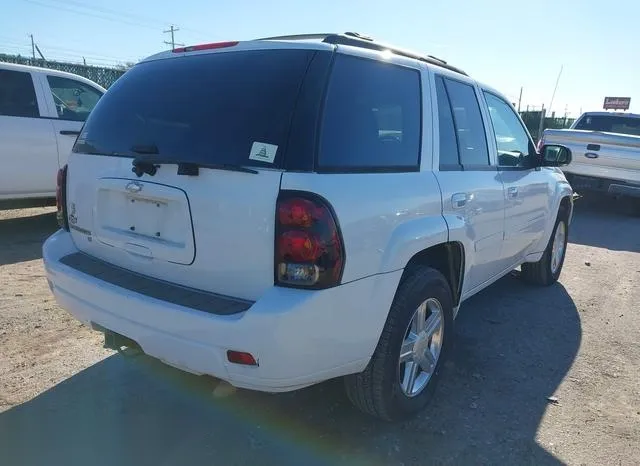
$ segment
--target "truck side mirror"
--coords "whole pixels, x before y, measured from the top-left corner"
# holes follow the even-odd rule
[[[564,146],[552,144],[547,145],[543,145],[540,150],[540,156],[541,166],[552,167],[558,167],[570,164],[572,160],[572,154],[570,149]]]

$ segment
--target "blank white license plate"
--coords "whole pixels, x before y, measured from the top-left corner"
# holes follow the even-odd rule
[[[166,218],[167,204],[163,202],[159,201],[135,197],[128,197],[126,202],[127,206],[126,211],[127,211],[128,227],[131,232],[141,235],[162,238],[162,231],[164,222]]]

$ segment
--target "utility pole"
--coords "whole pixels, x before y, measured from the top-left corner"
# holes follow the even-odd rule
[[[522,85],[521,87],[518,102],[518,113],[520,113],[521,108],[521,104],[523,89]]]
[[[32,58],[35,62],[36,55],[35,57],[35,46],[34,39],[32,34],[30,34],[31,43],[32,53]]]
[[[173,25],[171,25],[169,30],[166,30],[162,32],[166,34],[169,33],[171,38],[170,41],[164,41],[165,44],[170,45],[172,50],[176,48],[176,45],[183,46],[185,44],[177,43],[175,41],[174,33],[180,30],[179,29]]]

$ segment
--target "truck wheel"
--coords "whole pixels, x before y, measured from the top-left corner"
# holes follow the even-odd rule
[[[418,413],[427,405],[434,392],[442,364],[449,352],[453,335],[453,300],[450,286],[441,273],[429,267],[419,267],[414,270],[401,282],[393,302],[376,349],[367,367],[362,373],[345,376],[346,393],[355,406],[366,413],[385,420],[402,419]]]
[[[568,238],[568,225],[566,215],[560,211],[550,239],[546,249],[542,257],[538,262],[522,264],[522,278],[529,283],[542,286],[547,286],[551,285],[557,281],[561,273],[566,253]]]

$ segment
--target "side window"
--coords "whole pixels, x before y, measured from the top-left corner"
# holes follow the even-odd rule
[[[454,122],[449,99],[443,78],[436,75],[436,89],[438,109],[439,127],[439,151],[440,169],[459,169],[461,168]]]
[[[39,117],[39,113],[36,95],[31,74],[26,72],[21,72],[10,70],[0,70],[0,115],[22,117]]]
[[[72,79],[49,75],[47,78],[59,118],[67,120],[80,121],[85,121],[91,111],[95,106],[102,95],[99,91],[81,82]]]
[[[531,160],[535,155],[535,150],[531,141],[518,117],[511,105],[510,105],[502,99],[488,92],[484,92],[485,98],[487,102],[496,140],[498,153],[498,163],[500,166],[517,167],[531,167]]]
[[[489,158],[485,130],[477,98],[473,86],[457,81],[449,79],[444,79],[453,114],[461,162],[463,166],[476,167],[489,165]]]
[[[415,171],[419,170],[421,127],[421,106],[420,73],[415,70],[381,62],[339,54],[335,61],[327,93],[321,128],[318,168],[332,171]]]

